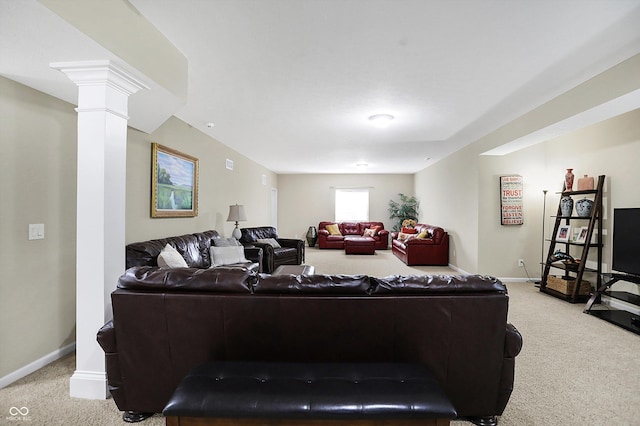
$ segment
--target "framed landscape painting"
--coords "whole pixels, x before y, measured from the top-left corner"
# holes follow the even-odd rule
[[[155,218],[166,217],[196,217],[198,212],[198,159],[188,155],[156,143],[152,143],[152,179],[151,216]]]

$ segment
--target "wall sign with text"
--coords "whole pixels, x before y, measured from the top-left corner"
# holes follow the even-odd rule
[[[518,175],[500,176],[500,194],[501,216],[501,225],[522,225],[524,216],[523,213],[523,181],[522,176]]]

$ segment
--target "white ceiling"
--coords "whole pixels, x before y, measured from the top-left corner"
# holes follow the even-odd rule
[[[132,99],[131,126],[151,129],[172,114],[277,173],[412,173],[420,170],[616,64],[640,52],[640,0],[481,0],[129,0],[188,60],[188,98],[184,105],[154,86],[156,97]],[[69,80],[48,68],[51,62],[86,59],[115,59],[119,58],[34,0],[0,0],[0,74],[73,103],[77,90]],[[368,117],[381,112],[396,116],[389,129],[371,127]],[[369,167],[356,167],[357,163],[367,163]]]

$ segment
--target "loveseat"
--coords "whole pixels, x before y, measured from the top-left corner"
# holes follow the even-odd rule
[[[126,268],[138,266],[158,266],[158,258],[167,244],[176,249],[183,259],[188,267],[203,269],[212,267],[211,248],[216,242],[225,243],[220,246],[228,246],[229,239],[222,238],[216,230],[209,230],[204,232],[131,243],[125,246],[125,262]],[[243,251],[246,262],[227,263],[218,267],[233,268],[246,268],[257,272],[261,271],[262,249],[258,247],[244,247]]]
[[[373,230],[371,237],[375,240],[374,244],[376,250],[387,249],[389,241],[389,231],[384,229],[384,224],[381,222],[337,222],[321,221],[318,226],[318,247],[321,249],[344,249],[344,238],[347,236],[363,236],[366,230]],[[331,233],[326,227],[330,225],[336,225],[339,231],[339,235]]]
[[[278,237],[276,227],[264,226],[262,227],[241,228],[241,235],[240,242],[245,246],[251,247],[255,246],[261,248],[263,252],[262,265],[262,272],[269,273],[273,272],[278,266],[285,265],[300,265],[304,261],[305,255],[305,245],[303,240]]]
[[[157,267],[143,266],[129,269],[121,277],[112,296],[113,319],[98,331],[98,341],[105,353],[108,384],[117,407],[123,411],[156,413],[161,411],[184,376],[194,367],[208,361],[325,362],[408,362],[425,364],[440,383],[461,417],[479,419],[485,424],[492,424],[505,408],[513,388],[515,359],[522,346],[522,339],[516,328],[507,323],[508,299],[507,289],[498,279],[484,276],[393,276],[378,278],[362,275],[278,275],[260,274],[244,269],[161,269]]]
[[[395,255],[407,265],[448,265],[449,261],[449,237],[447,232],[441,227],[425,224],[416,224],[414,227],[414,234],[404,240],[400,232],[391,232],[392,242],[391,246],[393,254]],[[425,238],[417,238],[423,231],[427,232]]]

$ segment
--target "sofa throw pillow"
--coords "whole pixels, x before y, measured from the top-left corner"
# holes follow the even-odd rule
[[[174,247],[167,243],[158,256],[157,261],[159,267],[164,268],[187,268],[188,266],[184,258],[180,254]]]
[[[417,229],[413,228],[403,227],[401,232],[407,234],[416,234],[418,233]]]
[[[382,226],[378,225],[371,225],[370,229],[374,230],[374,235],[372,236],[376,236],[379,232],[381,229],[382,231]]]
[[[411,228],[415,227],[417,223],[416,220],[412,219],[404,219],[401,225],[403,227]]]
[[[422,239],[430,238],[431,236],[430,232],[428,230],[424,230],[418,234],[417,237],[417,238]]]
[[[405,242],[411,240],[409,239],[415,238],[419,235],[415,234],[408,234],[404,232],[399,232],[398,235],[398,240],[401,241]]]
[[[214,246],[210,248],[211,264],[212,267],[228,265],[239,263],[244,263],[248,262],[244,254],[244,246],[234,246],[218,247]]]
[[[363,236],[368,237],[375,237],[376,233],[376,230],[374,229],[365,229],[363,235]]]
[[[255,241],[264,244],[268,244],[272,246],[274,248],[281,248],[281,245],[273,238],[269,238],[265,239],[258,239]]]
[[[212,241],[213,245],[217,247],[239,246],[241,245],[239,241],[234,238],[213,238]]]
[[[339,229],[337,224],[329,224],[331,225],[326,225],[325,229],[328,231],[329,231],[330,235],[342,235]]]

